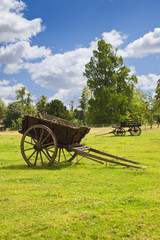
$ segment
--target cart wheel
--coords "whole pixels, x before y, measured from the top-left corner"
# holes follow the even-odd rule
[[[118,136],[118,130],[115,129],[114,131],[114,135],[117,136]]]
[[[141,128],[134,126],[136,127],[132,127],[130,130],[130,134],[133,136],[139,136],[141,133]]]
[[[21,142],[21,152],[24,159],[29,166],[44,165],[51,165],[55,160],[57,153],[57,142],[55,134],[46,126],[44,125],[38,124],[31,127],[26,131],[22,137]]]
[[[126,133],[124,129],[123,128],[119,128],[115,130],[114,133],[115,136],[125,136],[125,132]]]
[[[77,155],[77,153],[73,152],[70,151],[65,148],[59,148],[59,151],[57,155],[58,159],[56,159],[58,162],[63,161],[67,161],[71,162]]]

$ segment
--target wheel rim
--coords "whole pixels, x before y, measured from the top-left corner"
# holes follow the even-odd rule
[[[121,128],[118,129],[114,132],[115,136],[125,136],[125,130]]]
[[[139,136],[141,133],[141,129],[138,127],[134,127],[130,129],[132,130],[130,132],[132,136]]]
[[[77,155],[76,153],[72,151],[72,152],[68,150],[65,148],[62,147],[60,148],[59,149],[56,160],[59,162],[62,161],[60,162],[67,161],[71,162]]]
[[[115,136],[119,135],[118,134],[117,130],[115,130],[114,133]]]
[[[55,136],[53,132],[46,126],[38,124],[31,127],[26,131],[22,137],[21,144],[21,152],[24,159],[29,166],[44,165],[51,165],[55,160],[57,153],[57,141]]]

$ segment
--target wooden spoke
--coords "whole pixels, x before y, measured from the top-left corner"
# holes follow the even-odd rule
[[[28,158],[27,160],[29,161],[31,157],[35,154],[36,151],[34,151]]]
[[[114,130],[114,135],[117,136],[125,136],[125,132],[126,133],[124,129],[122,128],[118,128]]]
[[[34,129],[35,137],[38,142],[38,140],[37,133],[35,127]]]
[[[141,133],[141,128],[139,127],[135,127],[137,126],[133,127],[130,129],[130,134],[133,136],[139,136]]]
[[[43,149],[42,152],[45,156],[46,156],[49,161],[51,161],[51,159],[48,153],[47,155],[44,151]]]
[[[36,156],[34,164],[36,166],[38,155],[38,150],[36,153]]]
[[[43,161],[42,154],[40,151],[40,156],[42,165],[43,165]]]
[[[45,152],[49,152],[54,153],[54,151],[47,148],[43,148],[47,151]]]
[[[65,158],[65,160],[67,160],[66,157],[64,149],[62,147],[62,151]]]
[[[44,128],[43,130],[42,128],[40,137],[39,141],[41,144],[42,136],[43,138]]]
[[[21,152],[24,159],[29,166],[44,165],[51,165],[55,160],[57,153],[57,142],[56,137],[52,131],[46,126],[41,124],[37,124],[32,126],[23,134],[21,142]]]
[[[41,143],[43,146],[43,144],[47,139],[50,135],[49,133],[42,141]]]
[[[29,132],[28,131],[28,135],[31,139],[31,143],[33,141],[35,143],[36,143],[35,139],[31,136]]]
[[[71,161],[75,158],[77,154],[74,152],[72,152],[64,148],[59,148],[59,154],[57,162],[58,160],[59,162],[62,161]]]
[[[31,142],[25,141],[24,142],[34,146],[35,145]]]
[[[54,142],[50,142],[52,143],[42,144],[43,148],[47,147],[47,145],[49,150],[49,147],[52,148],[54,144]],[[51,146],[50,147],[50,145],[51,145]]]
[[[27,149],[23,150],[26,151],[34,150],[34,148],[29,148]]]

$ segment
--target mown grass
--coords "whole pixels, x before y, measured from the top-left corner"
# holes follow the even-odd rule
[[[106,165],[102,165],[86,159],[82,159],[77,165],[71,166],[73,164],[68,162],[56,163],[49,167],[36,167],[32,168],[27,166],[22,157],[20,151],[20,145],[21,135],[15,132],[0,133],[0,239],[10,240],[29,239],[88,239],[137,239],[135,240],[150,239],[152,240],[160,238],[160,138],[160,130],[156,127],[152,129],[143,130],[142,135],[138,137],[130,136],[129,133],[124,137],[115,137],[111,134],[99,136],[96,135],[110,131],[106,128],[92,129],[83,141],[89,146],[106,152],[128,158],[148,165],[148,167],[140,170],[120,166],[111,164]]]

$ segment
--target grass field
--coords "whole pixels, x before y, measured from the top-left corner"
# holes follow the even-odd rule
[[[28,167],[21,156],[20,149],[20,145],[21,135],[16,132],[4,132],[0,133],[0,240],[21,239],[64,239],[69,240],[75,239],[97,240],[108,239],[115,240],[124,239],[149,240],[160,239],[160,129],[156,127],[152,129],[142,129],[142,134],[138,137],[129,135],[129,133],[124,137],[117,137],[110,135],[95,136],[109,131],[107,128],[99,128],[93,129],[83,140],[88,146],[113,154],[134,160],[148,165],[148,167],[140,170],[111,164],[106,165],[102,165],[86,159],[82,159],[77,165],[71,166],[71,163],[66,162],[56,163],[49,167]]]

